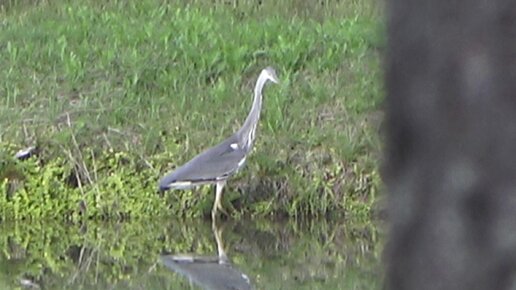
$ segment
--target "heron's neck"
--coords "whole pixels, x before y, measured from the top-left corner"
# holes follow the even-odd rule
[[[247,150],[251,150],[250,149],[254,140],[255,130],[260,117],[260,113],[262,104],[262,91],[265,84],[267,80],[266,76],[262,73],[259,77],[256,84],[254,91],[254,97],[252,106],[250,111],[243,125],[238,132],[240,136],[241,146]]]

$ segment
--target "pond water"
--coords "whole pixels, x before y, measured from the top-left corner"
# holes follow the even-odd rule
[[[142,220],[117,223],[103,223],[91,222],[80,224],[30,222],[0,223],[0,289],[227,289],[379,289],[381,282],[379,259],[381,248],[377,231],[373,225],[350,226],[343,223],[323,221],[299,222],[241,221],[220,221],[214,224],[207,220],[176,221],[172,220]]]

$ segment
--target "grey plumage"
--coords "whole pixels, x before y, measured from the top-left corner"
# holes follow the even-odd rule
[[[178,257],[170,255],[168,256],[161,256],[161,262],[167,267],[177,273],[186,277],[195,284],[204,289],[221,290],[228,290],[237,289],[239,290],[252,289],[249,278],[242,272],[229,263],[220,263],[220,261],[214,257],[194,257],[196,256]]]
[[[258,78],[254,91],[253,103],[250,111],[242,127],[235,133],[219,144],[204,151],[174,171],[166,175],[160,180],[159,185],[160,190],[175,189],[187,189],[197,185],[208,184],[217,184],[216,197],[212,212],[212,217],[215,218],[217,208],[223,210],[220,203],[220,200],[223,188],[227,179],[239,170],[245,163],[247,155],[251,152],[254,143],[257,125],[260,117],[260,113],[262,105],[262,90],[268,80],[278,84],[278,80],[274,69],[270,67],[263,69]]]
[[[186,277],[195,284],[204,289],[217,290],[242,290],[253,289],[249,277],[233,265],[226,253],[222,236],[222,228],[219,228],[213,219],[212,226],[212,231],[214,235],[217,246],[218,256],[203,256],[187,254],[171,255],[165,255],[161,256],[161,262],[167,267],[177,273]]]
[[[204,151],[180,167],[170,174],[162,178],[160,182],[160,189],[165,190],[170,188],[181,189],[187,189],[196,185],[209,184],[224,180],[233,174],[239,169],[238,163],[246,157],[246,151],[239,148],[235,149],[230,145],[239,142],[235,134],[221,143]],[[190,181],[190,185],[181,186],[182,181],[184,185]],[[173,185],[177,183],[177,187]]]

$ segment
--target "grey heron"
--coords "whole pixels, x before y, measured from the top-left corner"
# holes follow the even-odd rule
[[[267,67],[261,71],[254,89],[254,97],[251,109],[244,123],[241,128],[228,138],[219,144],[204,151],[183,165],[161,178],[159,182],[159,189],[162,191],[170,189],[188,189],[198,185],[209,184],[216,184],[215,198],[212,210],[212,220],[216,219],[217,209],[227,214],[221,204],[222,191],[228,178],[233,175],[242,168],[249,153],[251,152],[255,138],[256,128],[259,121],[262,102],[262,91],[267,81],[271,81],[275,83],[279,82],[275,70],[271,67]]]
[[[186,277],[195,284],[204,289],[219,290],[224,290],[235,289],[242,290],[253,289],[249,277],[234,265],[230,260],[225,251],[222,236],[222,228],[218,227],[214,220],[212,224],[212,231],[214,235],[217,246],[218,256],[204,256],[188,254],[164,255],[160,256],[161,263],[168,268],[181,275]]]

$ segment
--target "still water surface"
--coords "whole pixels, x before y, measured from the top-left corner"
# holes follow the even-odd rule
[[[344,223],[321,221],[312,221],[308,223],[259,221],[221,221],[213,225],[206,219],[184,221],[162,220],[77,224],[24,222],[0,224],[0,289],[231,289],[380,289],[379,261],[380,243],[376,229],[371,225],[348,225]]]

